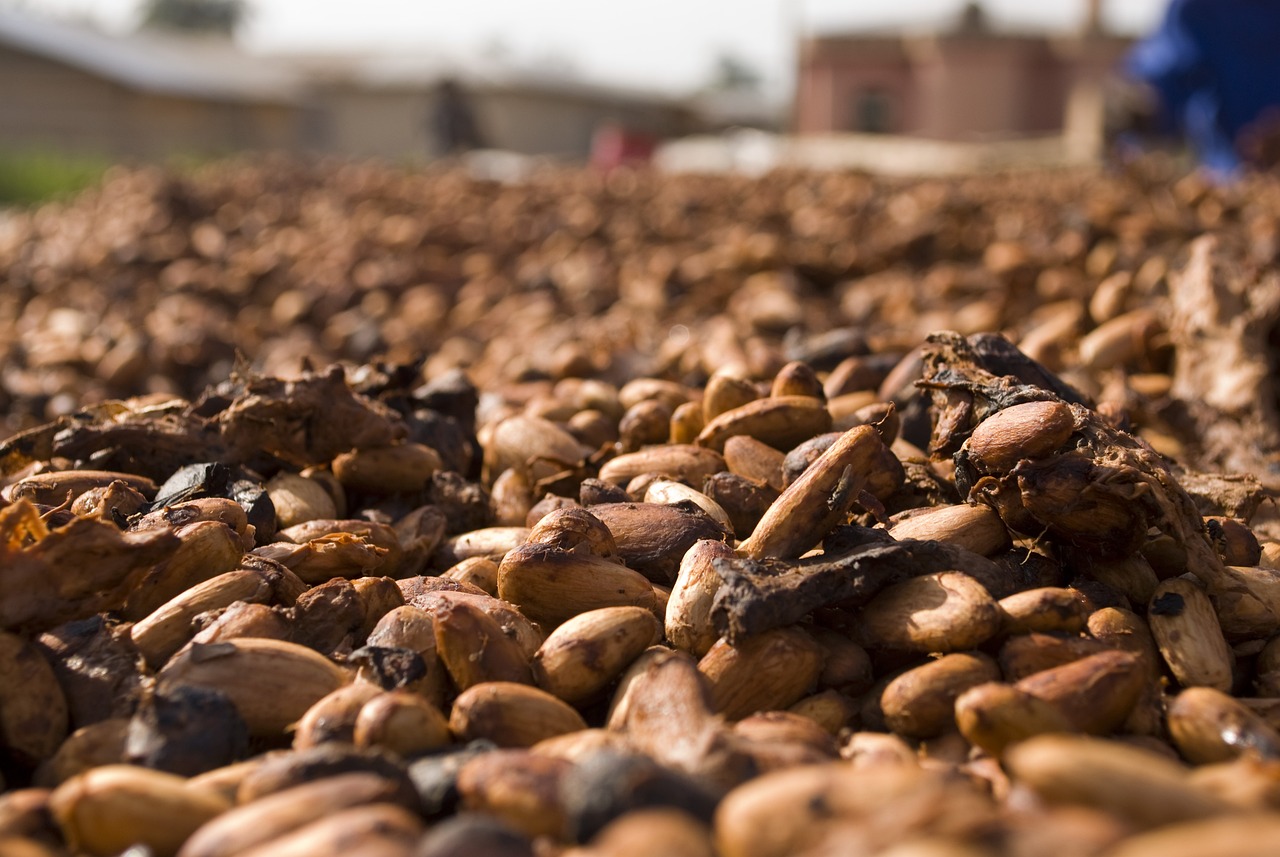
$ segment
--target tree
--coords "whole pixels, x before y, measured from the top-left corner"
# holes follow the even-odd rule
[[[762,76],[758,70],[747,61],[732,53],[722,53],[717,58],[708,88],[715,90],[757,90],[762,82]]]
[[[247,9],[246,0],[146,0],[143,9],[142,26],[199,33],[213,33],[232,35],[244,19]]]

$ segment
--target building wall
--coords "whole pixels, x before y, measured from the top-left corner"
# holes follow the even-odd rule
[[[55,62],[0,46],[0,123],[0,146],[11,149],[50,147],[66,152],[120,155],[128,123],[127,113],[128,93],[123,88]]]
[[[798,134],[869,130],[857,107],[865,92],[885,92],[891,104],[888,132],[944,140],[975,140],[1060,133],[1073,88],[1082,80],[1096,81],[1116,65],[1131,42],[1118,38],[1052,40],[1044,37],[1015,37],[983,33],[906,38],[897,36],[818,37],[801,46],[793,126]]]
[[[47,148],[74,154],[101,155],[116,158],[154,158],[177,154],[217,155],[246,149],[296,149],[300,135],[300,108],[288,105],[217,100],[139,92],[42,57],[0,46],[0,147],[12,150]]]

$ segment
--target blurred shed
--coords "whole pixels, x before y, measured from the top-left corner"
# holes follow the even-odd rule
[[[288,66],[239,52],[227,38],[187,37],[149,32],[120,36],[0,8],[0,145],[7,149],[45,148],[68,153],[104,155],[119,158],[151,158],[174,154],[219,154],[245,149],[294,149],[303,143],[308,129],[305,82]]]
[[[262,56],[245,53],[224,36],[186,36],[142,30],[128,35],[111,35],[91,28],[0,7],[0,148],[11,150],[39,148],[60,152],[151,159],[177,154],[217,155],[246,150],[313,151],[364,157],[421,158],[439,154],[432,121],[442,81],[456,78],[469,99],[485,146],[525,154],[585,160],[597,130],[608,124],[660,139],[687,134],[697,126],[691,106],[671,95],[589,83],[549,68],[516,68],[471,59],[445,59],[431,50],[408,56]]]
[[[517,67],[470,57],[464,61],[437,55],[391,55],[295,57],[293,62],[311,82],[322,125],[312,143],[320,149],[354,155],[391,157],[443,155],[433,133],[433,119],[444,80],[455,81],[470,105],[484,146],[524,154],[583,160],[590,154],[593,135],[604,125],[616,125],[662,139],[686,134],[696,127],[695,113],[688,105],[667,94],[587,82],[550,68]]]

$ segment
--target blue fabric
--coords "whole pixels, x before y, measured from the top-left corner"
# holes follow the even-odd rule
[[[1241,131],[1268,108],[1280,107],[1280,0],[1171,0],[1159,30],[1137,44],[1125,62],[1128,75],[1153,87],[1160,97],[1164,130],[1184,134],[1203,164],[1215,171],[1230,173],[1242,166],[1236,144]]]

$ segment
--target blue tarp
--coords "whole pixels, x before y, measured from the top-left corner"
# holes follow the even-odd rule
[[[1159,96],[1165,132],[1183,133],[1205,167],[1228,174],[1241,168],[1239,145],[1241,133],[1270,109],[1280,109],[1280,3],[1275,0],[1171,0],[1160,28],[1137,45],[1126,60],[1126,71],[1135,79],[1151,86]]]

